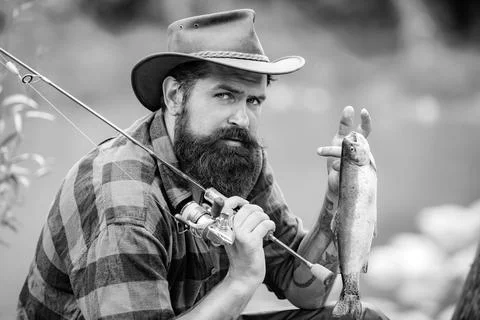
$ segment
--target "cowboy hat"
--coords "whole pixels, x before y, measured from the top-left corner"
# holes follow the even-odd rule
[[[206,61],[251,72],[274,75],[291,73],[301,68],[306,61],[300,56],[287,56],[271,62],[265,54],[254,29],[255,12],[250,9],[241,9],[191,17],[176,21],[169,26],[167,31],[168,43],[168,52],[157,53],[146,57],[137,63],[132,70],[131,78],[133,90],[141,103],[151,111],[159,110],[162,97],[161,83],[171,70],[180,64],[192,61]]]

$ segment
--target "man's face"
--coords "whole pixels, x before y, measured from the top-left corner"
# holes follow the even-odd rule
[[[217,130],[221,128],[231,128],[235,127],[247,130],[252,136],[257,137],[258,121],[260,115],[262,103],[265,99],[265,94],[267,77],[264,75],[229,70],[225,68],[218,68],[217,72],[206,78],[197,80],[190,93],[189,98],[185,106],[188,110],[190,122],[189,123],[189,128],[193,134],[204,137],[209,136]],[[240,143],[234,140],[224,140],[223,143],[232,147],[240,146]]]
[[[198,180],[207,187],[213,186],[227,196],[237,195],[246,196],[246,187],[251,186],[255,169],[259,164],[258,152],[260,147],[258,141],[258,123],[262,104],[265,99],[267,76],[237,71],[224,68],[216,68],[214,72],[208,77],[197,80],[191,89],[182,114],[177,120],[175,129],[174,148],[183,170]]]

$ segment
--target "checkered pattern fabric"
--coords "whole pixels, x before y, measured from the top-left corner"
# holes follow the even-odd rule
[[[38,242],[35,257],[19,298],[18,317],[22,319],[170,319],[189,309],[223,279],[227,272],[229,263],[224,249],[212,247],[184,230],[173,217],[185,202],[191,200],[192,195],[182,182],[163,165],[121,135],[98,146],[78,162],[68,173],[52,205]],[[258,168],[258,179],[253,183],[248,200],[264,208],[276,225],[275,235],[296,250],[305,234],[298,219],[291,214],[275,181],[263,151]],[[159,111],[139,120],[127,131],[170,163],[178,166],[164,123],[163,114]],[[267,263],[266,285],[281,298],[291,279],[293,261],[282,249],[265,243],[265,252]]]

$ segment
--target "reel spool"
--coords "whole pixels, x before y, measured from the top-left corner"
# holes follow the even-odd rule
[[[223,201],[224,196],[214,189],[210,188],[205,192],[204,199],[210,203],[205,202],[201,205],[192,200],[184,206],[179,214],[175,215],[176,218],[188,226],[194,236],[210,241],[215,246],[228,245],[232,245],[235,239],[235,235],[232,228],[232,220],[233,216],[223,212],[219,212],[222,210],[212,210],[212,206],[216,205],[215,199],[222,199]]]

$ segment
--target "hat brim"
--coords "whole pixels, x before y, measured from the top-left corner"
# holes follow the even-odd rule
[[[160,102],[162,98],[162,81],[173,68],[183,63],[194,61],[206,61],[238,69],[256,73],[275,75],[287,74],[302,68],[306,61],[300,56],[289,56],[278,59],[272,62],[257,61],[251,60],[231,58],[206,58],[188,54],[176,53],[159,53],[147,57],[143,59],[134,66],[131,76],[132,88],[139,101],[147,108],[152,111],[157,111],[160,107]]]

